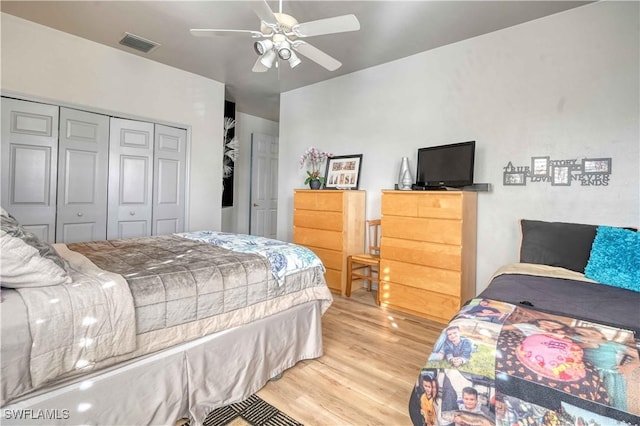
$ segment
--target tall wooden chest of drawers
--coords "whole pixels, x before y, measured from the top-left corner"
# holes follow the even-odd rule
[[[325,278],[330,289],[334,292],[344,294],[346,282],[346,260],[348,255],[363,252],[364,248],[365,226],[365,191],[355,190],[295,190],[294,197],[293,242],[309,248],[321,259],[325,266],[326,270]]]
[[[476,192],[452,191],[383,191],[381,206],[382,214],[381,237],[381,282],[380,299],[382,305],[445,323],[449,321],[465,301],[475,296],[477,197]]]

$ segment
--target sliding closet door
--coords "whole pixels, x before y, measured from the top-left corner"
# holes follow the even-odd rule
[[[153,147],[154,125],[150,123],[116,118],[112,118],[110,122],[109,175],[108,194],[108,216],[107,239],[121,239],[147,236],[151,235],[153,172]]]
[[[2,168],[1,191],[1,205],[10,213],[26,228],[43,240],[50,242],[55,242],[57,158],[58,148],[58,128],[59,108],[55,106],[6,98],[2,98],[1,163]]]
[[[59,158],[58,165],[58,200],[56,242],[69,243],[83,241],[105,240],[107,231],[107,195],[109,140],[109,116],[64,108],[60,108]]]
[[[153,211],[153,224],[152,231],[153,235],[161,235],[184,231],[185,199],[186,155],[186,130],[155,124],[155,131]]]

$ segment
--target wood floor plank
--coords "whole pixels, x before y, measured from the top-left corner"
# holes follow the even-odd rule
[[[442,328],[438,323],[376,306],[373,302],[375,296],[363,290],[355,290],[351,299],[335,295],[332,305],[323,317],[323,335],[324,355],[318,359],[303,361],[285,372],[280,380],[269,382],[257,395],[287,414],[306,425],[411,425],[408,413],[408,400],[420,370]]]

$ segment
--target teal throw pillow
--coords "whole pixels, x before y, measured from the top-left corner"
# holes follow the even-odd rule
[[[640,292],[640,232],[619,228],[600,226],[597,230],[587,265],[585,269],[585,277],[609,285],[635,291]]]

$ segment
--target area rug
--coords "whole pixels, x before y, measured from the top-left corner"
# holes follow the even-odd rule
[[[303,425],[255,395],[251,395],[247,400],[215,409],[207,415],[203,423],[204,426],[223,426],[227,425],[232,426],[299,426]]]

